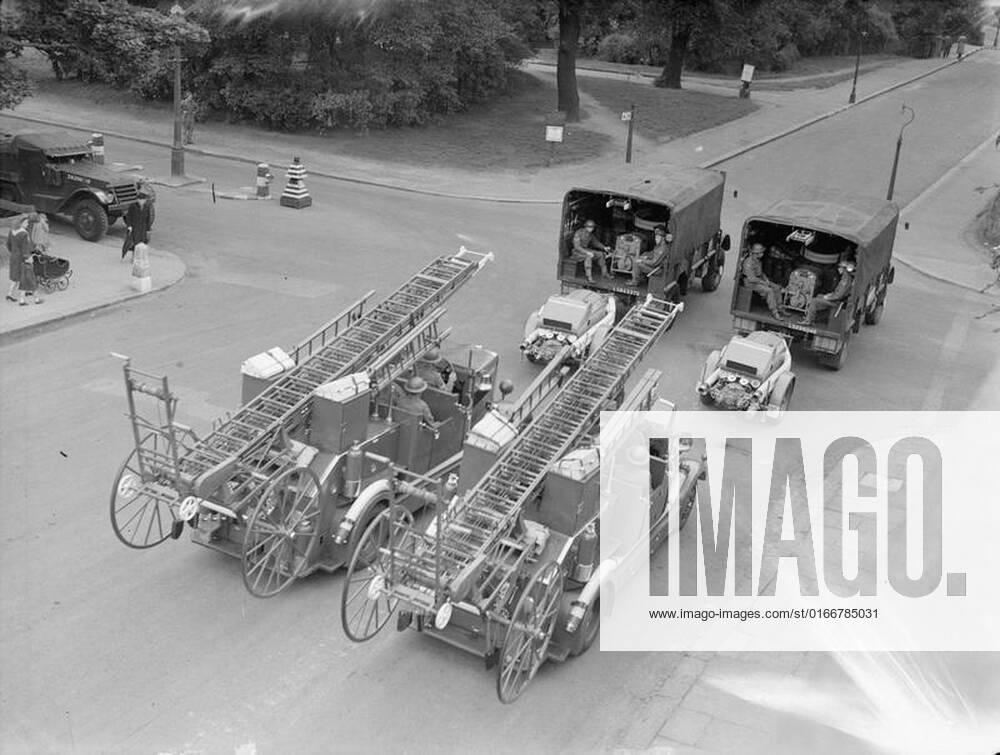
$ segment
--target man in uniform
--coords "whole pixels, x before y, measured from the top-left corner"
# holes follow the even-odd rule
[[[771,316],[777,319],[781,319],[781,314],[778,308],[778,295],[781,287],[766,277],[763,271],[762,260],[765,250],[763,243],[756,242],[752,244],[749,255],[743,263],[742,270],[744,285],[765,297]]]
[[[573,237],[571,258],[583,261],[585,272],[588,282],[594,283],[592,274],[593,260],[597,260],[602,276],[607,277],[608,275],[604,254],[609,252],[611,248],[598,240],[595,235],[596,224],[592,219],[585,220],[584,226],[576,231]]]
[[[425,352],[416,363],[416,373],[431,387],[446,390],[450,390],[455,378],[454,372],[447,360],[442,357],[438,348],[432,347]]]
[[[804,325],[812,325],[818,311],[835,308],[849,297],[853,284],[855,267],[851,262],[844,260],[837,265],[840,276],[833,292],[813,297],[806,308],[804,319],[799,324]]]
[[[197,105],[193,95],[189,90],[181,102],[181,108],[183,127],[183,140],[184,144],[193,144],[193,137],[195,120]]]
[[[418,376],[413,376],[407,380],[403,387],[403,392],[396,402],[396,407],[405,411],[432,425],[437,424],[428,404],[422,399],[421,394],[428,388],[425,380]]]
[[[650,251],[638,255],[633,264],[632,281],[633,285],[637,285],[642,277],[647,276],[660,267],[668,255],[673,238],[672,234],[668,233],[665,226],[659,225],[654,230],[654,246]]]

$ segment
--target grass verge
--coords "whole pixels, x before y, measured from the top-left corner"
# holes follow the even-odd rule
[[[716,95],[699,92],[658,88],[644,82],[628,82],[614,79],[593,77],[580,77],[579,84],[582,91],[595,98],[601,106],[615,112],[628,110],[633,102],[636,107],[636,131],[643,136],[660,142],[683,137],[742,117],[757,109],[757,105],[750,99],[740,99],[736,96]]]

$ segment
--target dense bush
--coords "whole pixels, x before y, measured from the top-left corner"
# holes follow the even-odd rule
[[[633,64],[645,62],[643,53],[635,35],[624,33],[613,33],[604,37],[597,46],[597,58],[611,62]]]
[[[367,129],[420,124],[488,99],[507,88],[512,65],[526,55],[529,50],[512,35],[511,26],[489,0],[410,0],[404,3],[388,3],[362,21],[318,6],[299,12],[260,16],[242,24],[222,11],[214,0],[206,0],[194,10],[200,22],[209,30],[213,40],[206,54],[192,67],[195,88],[213,108],[239,118],[278,128]]]

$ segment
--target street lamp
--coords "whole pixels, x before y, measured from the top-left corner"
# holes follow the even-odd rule
[[[892,166],[890,180],[886,199],[891,200],[893,196],[895,182],[903,137],[903,132],[908,125],[915,119],[915,114],[913,110],[904,103],[901,110],[904,113],[909,112],[909,119],[903,123],[900,129],[896,145],[894,158]]]
[[[860,31],[860,21],[858,25],[857,39],[856,62],[853,78],[852,87],[849,97],[849,104],[855,104],[856,100],[856,88],[859,71],[860,61],[860,57],[862,49],[862,39],[867,36],[867,31]]]
[[[181,66],[182,62],[180,44],[173,45],[174,79],[173,103],[174,107],[174,125],[173,142],[171,150],[171,175],[176,178],[185,176],[184,151],[182,136],[181,89]],[[175,3],[169,11],[171,17],[179,21],[184,19],[184,10],[180,5]]]

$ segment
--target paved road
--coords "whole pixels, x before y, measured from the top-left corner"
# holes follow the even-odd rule
[[[351,645],[340,633],[338,611],[341,576],[315,576],[268,602],[248,598],[241,584],[238,563],[180,541],[144,553],[118,545],[106,521],[106,491],[129,445],[119,367],[106,354],[112,350],[129,354],[145,369],[168,372],[182,400],[180,419],[201,428],[237,402],[241,359],[274,345],[293,343],[368,287],[385,294],[428,259],[463,244],[497,252],[498,260],[448,305],[456,339],[483,343],[501,352],[501,371],[523,387],[534,371],[516,359],[523,317],[552,291],[557,208],[443,200],[313,179],[314,208],[296,213],[271,204],[218,202],[198,190],[164,191],[158,210],[158,243],[179,253],[189,266],[189,277],[168,292],[0,343],[0,414],[3,418],[0,577],[3,687],[0,698],[4,751],[228,752],[251,742],[260,752],[401,749],[574,751],[651,744],[665,719],[662,680],[695,677],[714,661],[673,654],[589,654],[565,666],[545,667],[522,703],[504,708],[495,702],[492,677],[476,659],[416,635],[387,632],[366,646]],[[903,97],[919,116],[909,130],[896,195],[909,201],[981,141],[998,119],[982,105],[981,92],[995,80],[996,66],[977,57],[884,100],[873,101],[723,166],[738,197],[727,202],[724,222],[734,234],[745,216],[805,180],[883,191]],[[976,320],[986,301],[900,269],[883,324],[854,341],[851,361],[841,373],[826,372],[802,359],[797,407],[921,409],[931,397],[943,408],[965,409],[996,358],[995,319]],[[692,387],[702,358],[729,335],[728,282],[714,295],[691,292],[688,312],[645,363],[666,370],[662,393],[687,408],[696,406]],[[228,186],[248,183],[241,165],[192,160],[191,170]],[[754,740],[724,716],[702,747],[724,747],[727,735],[753,749]],[[737,660],[790,672],[806,662],[799,654]],[[154,156],[144,148],[111,142],[109,148],[141,164]],[[858,742],[823,729],[821,747],[854,747]]]

